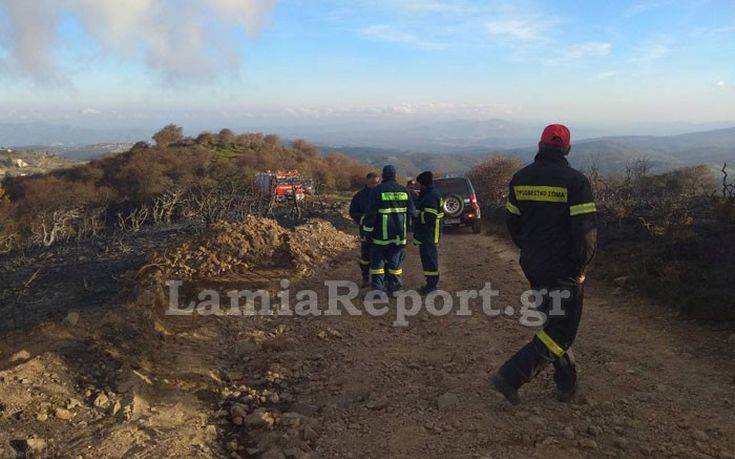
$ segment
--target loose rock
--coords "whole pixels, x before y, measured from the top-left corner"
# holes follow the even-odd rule
[[[106,394],[102,393],[100,393],[95,399],[93,403],[96,407],[100,408],[104,408],[108,405],[109,401],[109,399]]]
[[[10,357],[10,362],[12,363],[16,363],[20,361],[23,361],[28,360],[31,358],[31,354],[26,350],[21,350]]]
[[[367,408],[374,410],[380,410],[384,409],[388,406],[389,402],[387,398],[383,397],[376,400],[372,400],[370,401],[366,404]]]
[[[282,449],[281,449],[277,447],[273,447],[265,452],[261,455],[261,459],[285,459],[286,457]]]
[[[597,449],[598,445],[596,441],[591,439],[584,438],[579,440],[579,446],[584,448],[591,449]]]
[[[29,450],[33,452],[38,453],[42,451],[46,448],[47,444],[45,440],[41,438],[31,437],[26,440],[27,446]]]
[[[458,396],[455,394],[449,392],[444,394],[437,399],[437,406],[440,411],[446,411],[454,407],[458,404],[459,400]]]
[[[709,440],[709,437],[704,431],[700,430],[694,430],[692,433],[692,437],[696,440],[701,442],[705,442]]]
[[[268,427],[272,426],[274,422],[274,418],[270,413],[260,410],[243,417],[243,425],[250,427]]]
[[[62,408],[56,408],[54,412],[56,418],[63,420],[68,420],[72,419],[73,415],[72,412],[66,409]]]
[[[75,311],[70,311],[67,315],[64,320],[64,322],[66,325],[74,327],[75,326],[79,323],[80,317],[79,313]]]

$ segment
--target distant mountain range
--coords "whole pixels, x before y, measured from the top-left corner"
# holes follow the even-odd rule
[[[107,143],[127,143],[149,138],[155,129],[104,127],[81,127],[74,125],[70,125],[42,122],[24,122],[16,123],[0,122],[0,146],[15,147],[44,146],[78,146]]]
[[[595,164],[602,173],[614,173],[623,171],[629,162],[639,159],[646,159],[653,165],[653,171],[661,172],[683,166],[703,164],[721,168],[723,163],[735,164],[735,127],[723,129],[668,136],[613,136],[588,139],[575,142],[569,159],[575,167],[585,168]],[[527,162],[531,161],[537,149],[535,141],[526,141],[529,146],[518,148],[469,148],[463,152],[439,154],[408,150],[362,147],[327,147],[326,151],[340,151],[377,167],[389,163],[396,165],[403,174],[413,175],[423,170],[429,169],[448,174],[459,174],[465,172],[482,159],[497,154],[515,157]]]
[[[530,161],[535,153],[537,139],[543,125],[498,119],[476,120],[425,121],[375,118],[361,124],[351,120],[342,121],[326,120],[306,125],[252,126],[244,127],[230,126],[237,132],[273,132],[287,139],[301,138],[322,146],[325,151],[342,151],[356,159],[378,166],[391,162],[407,174],[414,174],[426,169],[452,174],[464,173],[480,160],[493,154],[502,154]],[[673,132],[677,135],[608,135],[612,132],[624,131],[621,127],[614,129],[573,126],[573,147],[570,159],[576,167],[586,167],[594,163],[605,173],[623,171],[626,163],[634,159],[647,158],[659,172],[684,165],[705,164],[721,167],[723,162],[735,163],[735,127],[721,123],[702,125],[657,123],[631,125],[625,132]],[[139,140],[148,140],[155,129],[130,128],[122,129],[99,125],[87,127],[76,127],[37,122],[29,123],[0,123],[0,146],[46,145],[51,147],[35,147],[63,156],[78,159],[90,159],[126,148],[126,144]],[[187,134],[196,135],[200,130],[187,129]],[[681,133],[686,127],[699,132]]]
[[[735,127],[722,129],[669,136],[618,136],[584,140],[573,144],[570,161],[577,166],[584,167],[594,163],[604,172],[620,172],[630,160],[645,159],[652,163],[654,171],[669,170],[678,167],[702,164],[721,167],[724,162],[735,164]],[[505,153],[518,157],[529,157],[535,152],[536,147],[510,150]]]

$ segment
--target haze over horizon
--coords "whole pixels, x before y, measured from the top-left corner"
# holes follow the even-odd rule
[[[567,0],[552,2],[533,1],[407,0],[310,2],[305,0],[208,0],[201,2],[162,0],[0,0],[0,122],[45,122],[106,129],[153,129],[171,120],[191,130],[223,127],[273,129],[297,126],[355,129],[365,126],[407,126],[436,121],[506,119],[521,123],[541,123],[549,120],[579,124],[599,133],[673,133],[724,126],[735,119],[735,2],[724,0],[629,0],[615,5]]]

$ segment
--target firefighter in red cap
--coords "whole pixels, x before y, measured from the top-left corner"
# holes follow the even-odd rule
[[[538,310],[547,315],[544,326],[525,347],[520,350],[498,370],[492,379],[493,388],[513,404],[521,403],[517,390],[524,384],[531,381],[545,366],[552,363],[559,401],[570,402],[577,389],[577,374],[571,347],[576,337],[581,317],[585,271],[595,252],[597,235],[596,226],[596,209],[590,184],[585,175],[570,167],[566,157],[570,150],[570,130],[563,125],[556,124],[545,127],[534,162],[516,173],[511,181],[506,208],[507,226],[514,242],[520,249],[520,263],[537,300]]]

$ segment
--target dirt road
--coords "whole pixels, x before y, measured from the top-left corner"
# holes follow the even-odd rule
[[[567,405],[555,401],[550,374],[546,373],[522,391],[523,405],[512,408],[488,390],[488,375],[533,334],[516,319],[504,316],[490,318],[483,316],[414,319],[407,329],[391,327],[392,318],[348,318],[329,321],[342,337],[327,348],[329,364],[313,375],[298,398],[322,409],[319,416],[320,436],[313,444],[317,455],[356,457],[524,457],[537,455],[542,457],[660,455],[687,457],[730,457],[735,448],[734,383],[732,352],[724,343],[727,337],[671,317],[667,311],[627,297],[618,298],[593,283],[588,289],[582,328],[575,350],[580,365],[581,395],[578,403]],[[518,307],[520,294],[526,287],[513,260],[515,253],[504,241],[470,234],[449,234],[442,243],[442,286],[448,290],[480,289],[488,279],[501,291],[500,306]],[[420,286],[421,279],[417,253],[411,248],[406,268],[408,286]],[[332,278],[355,275],[355,269],[349,265],[331,273]]]
[[[520,324],[517,316],[488,317],[477,310],[471,317],[418,315],[404,328],[393,327],[393,314],[384,317],[292,318],[203,318],[181,330],[173,324],[156,325],[160,336],[154,356],[134,371],[146,381],[145,404],[133,399],[123,424],[116,418],[78,413],[74,419],[88,416],[72,435],[64,432],[60,419],[50,419],[36,435],[59,435],[55,444],[46,448],[55,455],[150,457],[246,457],[250,455],[274,457],[601,457],[659,456],[732,458],[735,451],[735,365],[728,331],[718,331],[673,317],[670,311],[629,296],[615,295],[611,288],[596,284],[592,273],[580,333],[575,349],[579,364],[581,392],[575,404],[557,403],[550,374],[545,373],[522,390],[523,405],[511,407],[488,389],[489,375],[535,331]],[[500,293],[497,306],[518,308],[525,283],[515,263],[515,251],[504,241],[483,235],[459,233],[446,235],[441,245],[441,286],[448,291],[479,289],[489,280]],[[312,289],[326,299],[324,279],[355,279],[359,274],[352,254],[346,254],[295,286]],[[30,391],[22,380],[21,365],[10,366],[4,355],[0,381],[12,382],[14,398]],[[417,251],[411,247],[404,271],[408,288],[422,285]],[[113,398],[126,390],[118,381],[123,367],[107,364],[113,368],[112,380],[94,381]],[[4,421],[0,415],[0,423],[12,439],[34,427],[31,421]],[[82,391],[85,385],[73,377],[65,391]],[[41,355],[46,344],[38,343],[30,352]],[[71,337],[63,336],[62,357]],[[39,377],[53,371],[47,363]],[[80,372],[88,367],[78,362]]]

